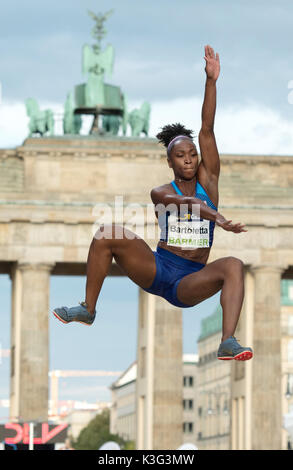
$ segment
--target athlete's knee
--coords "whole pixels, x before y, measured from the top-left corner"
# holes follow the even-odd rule
[[[112,238],[112,236],[110,228],[110,224],[101,224],[94,234],[93,238],[92,243],[94,246],[101,245],[101,243],[106,243],[107,241],[108,240]]]
[[[244,263],[238,258],[231,256],[225,258],[225,269],[228,274],[233,274],[231,275],[239,274],[243,276],[244,274]]]
[[[101,224],[99,228],[95,233],[93,238],[95,239],[93,240],[111,240],[114,238],[123,238],[123,227],[117,224],[113,223],[109,223],[107,224]]]

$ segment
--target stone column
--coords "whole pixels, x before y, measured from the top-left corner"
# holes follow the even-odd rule
[[[183,407],[182,403],[183,395],[182,333],[182,310],[173,306],[164,299],[158,296],[151,295],[140,289],[139,294],[139,310],[137,354],[136,407],[137,412],[136,439],[136,449],[145,450],[176,450],[183,442]]]
[[[254,356],[252,360],[251,423],[251,442],[252,450],[274,450],[281,449],[281,434],[282,424],[281,405],[282,401],[281,390],[281,372],[282,368],[281,355],[281,302],[280,298],[281,292],[281,275],[285,267],[262,264],[251,268],[254,275],[254,310],[253,333],[253,344]]]
[[[12,280],[12,296],[11,361],[10,416],[11,420],[18,421],[27,421],[31,420],[42,421],[48,421],[48,383],[49,361],[49,319],[48,315],[49,309],[49,293],[50,273],[54,265],[50,263],[27,263],[17,263],[12,270],[11,276]]]

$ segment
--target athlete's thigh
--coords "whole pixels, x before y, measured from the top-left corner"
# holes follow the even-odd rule
[[[111,246],[114,259],[123,272],[134,282],[141,287],[146,288],[150,287],[156,275],[156,265],[154,253],[147,243],[140,237],[132,231],[120,225],[112,224],[112,233]]]
[[[177,296],[180,301],[189,305],[195,305],[212,296],[222,289],[223,285],[228,257],[224,258],[221,258],[208,264],[199,271],[184,276],[178,284],[177,291]]]

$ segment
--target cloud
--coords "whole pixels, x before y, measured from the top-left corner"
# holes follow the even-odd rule
[[[111,7],[115,10],[106,23],[107,34],[102,46],[111,41],[115,50],[114,79],[113,83],[122,86],[123,91],[135,99],[142,96],[154,100],[165,99],[199,92],[205,63],[203,59],[204,45],[210,43],[219,52],[222,69],[220,82],[221,96],[227,104],[233,102],[236,95],[239,100],[249,96],[284,112],[291,112],[286,105],[286,83],[292,78],[290,60],[292,54],[290,41],[292,2],[283,2],[246,1],[238,2],[210,0],[211,14],[206,1],[202,0],[195,2],[184,0],[180,3],[180,10],[175,0],[162,0],[158,2],[140,2],[112,0]],[[21,99],[33,94],[38,99],[63,100],[68,90],[81,80],[81,50],[84,43],[93,43],[91,32],[94,24],[86,9],[104,12],[109,9],[108,0],[100,0],[98,7],[93,0],[76,0],[73,7],[71,0],[52,1],[46,6],[35,0],[28,0],[24,3],[12,0],[2,7],[0,20],[2,36],[0,42],[4,53],[1,58],[1,78],[6,98]],[[199,69],[193,69],[192,63],[195,59],[200,65]]]
[[[278,112],[255,102],[251,102],[245,106],[234,105],[219,107],[216,113],[215,124],[215,132],[219,153],[241,154],[286,155],[293,155],[293,121],[282,117]],[[189,128],[193,128],[197,136],[201,125],[201,117],[202,99],[193,95],[193,97],[170,100],[167,102],[154,102],[152,106],[150,126],[150,135],[154,136],[162,126],[169,123],[180,122]]]
[[[286,155],[293,155],[293,120],[287,119],[275,110],[255,102],[251,101],[245,105],[218,106],[215,122],[215,132],[219,153],[241,154]],[[149,136],[153,138],[164,124],[179,122],[192,129],[197,137],[201,124],[201,116],[202,98],[197,96],[191,96],[164,101],[151,101],[151,108],[150,127]],[[29,120],[26,114],[25,105],[20,102],[5,102],[0,107],[0,148],[12,148],[22,144],[28,133],[28,124]],[[63,104],[44,102],[39,102],[40,109],[51,108],[60,117],[56,127],[57,133],[62,133],[62,120]],[[128,100],[128,111],[140,107],[144,100]],[[89,130],[92,118],[86,118],[82,128],[82,134],[86,134]],[[130,127],[126,135],[130,135]]]
[[[204,0],[197,1],[183,0],[179,9],[176,0],[162,0],[158,2],[140,2],[112,0],[111,7],[115,10],[106,23],[107,34],[103,43],[103,48],[109,41],[115,48],[115,58],[113,78],[105,77],[106,81],[119,86],[125,94],[133,99],[145,99],[153,102],[204,93],[204,45],[210,43],[220,55],[221,73],[219,84],[219,98],[227,105],[233,105],[234,101],[246,103],[247,97],[279,111],[287,118],[291,119],[291,109],[286,100],[288,81],[293,79],[290,61],[292,54],[290,41],[292,2],[243,1],[239,2],[209,0],[213,15]],[[2,8],[0,21],[2,36],[0,40],[1,47],[5,52],[1,58],[1,80],[3,84],[3,94],[8,99],[24,100],[31,95],[37,99],[64,102],[68,91],[85,79],[81,72],[81,53],[83,43],[93,44],[91,33],[94,24],[86,9],[105,12],[109,7],[107,0],[100,0],[98,7],[93,0],[77,0],[72,7],[70,0],[59,1],[53,0],[47,6],[33,0],[28,0],[22,5],[18,0],[11,0]]]
[[[217,123],[216,132],[219,137],[218,142],[220,152],[225,153],[252,154],[271,155],[293,155],[293,135],[292,131],[293,125],[293,119],[289,120],[281,116],[279,112],[263,105],[252,103],[242,107],[234,106],[230,106],[219,110],[217,117]]]
[[[29,131],[28,129],[29,119],[26,112],[25,103],[16,101],[4,101],[0,106],[0,148],[13,148],[22,144],[24,140],[28,135]],[[55,103],[39,103],[40,109],[45,109],[49,108],[54,110],[55,113],[63,112],[63,106]]]

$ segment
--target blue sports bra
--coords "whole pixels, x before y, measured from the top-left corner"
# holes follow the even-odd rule
[[[164,241],[171,245],[180,247],[180,241],[175,232],[174,238],[167,232],[170,226],[169,223],[170,211],[166,211],[158,216],[158,221],[161,231],[160,237],[160,241]],[[197,180],[195,190],[195,197],[205,202],[208,206],[217,211],[217,208],[210,199],[202,185]],[[192,248],[205,247],[211,247],[213,243],[213,236],[214,232],[215,222],[201,218],[200,219],[201,223],[207,227],[209,232],[208,241],[208,245],[206,240],[206,244],[201,244],[192,247]],[[182,192],[180,190],[174,181],[170,182],[174,188],[176,193],[183,196]],[[181,238],[184,237],[188,238],[188,230],[191,232],[193,229],[185,229],[185,235],[180,235]],[[168,243],[171,239],[174,242]],[[187,213],[191,214],[190,209]],[[189,223],[189,220],[184,221]],[[204,230],[204,227],[201,229]],[[177,228],[178,231],[178,225]],[[175,241],[178,240],[178,242]]]

